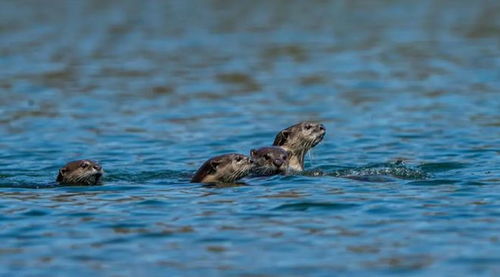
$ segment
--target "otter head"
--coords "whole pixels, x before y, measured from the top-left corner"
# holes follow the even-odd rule
[[[250,153],[251,153],[251,157],[255,164],[255,167],[251,170],[254,174],[262,176],[267,176],[277,174],[284,174],[287,172],[288,164],[288,153],[283,149],[279,147],[264,147],[257,149],[252,149]]]
[[[101,166],[94,161],[86,160],[78,160],[70,162],[60,169],[56,181],[59,183],[69,185],[97,185],[99,182],[104,172]]]
[[[201,166],[192,178],[191,182],[214,183],[220,182],[225,183],[230,183],[240,179],[248,175],[253,166],[253,161],[247,156],[240,154],[225,154],[210,159]]]
[[[273,146],[279,146],[289,152],[290,160],[290,168],[300,171],[303,171],[304,156],[310,149],[314,147],[320,142],[321,142],[326,132],[326,130],[323,124],[310,122],[302,122],[289,127],[279,132],[274,141]]]

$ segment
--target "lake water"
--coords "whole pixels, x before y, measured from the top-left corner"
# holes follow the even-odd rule
[[[203,1],[4,1],[0,5],[0,276],[365,276],[369,275],[456,276],[500,276],[500,32],[499,1]],[[278,131],[303,120],[321,121],[327,128],[327,136],[308,156],[304,175],[244,179],[245,185],[213,188],[189,183],[190,176],[208,157],[231,152],[249,153],[252,148],[270,145]],[[60,167],[69,161],[83,158],[98,160],[106,170],[102,187],[50,187]]]

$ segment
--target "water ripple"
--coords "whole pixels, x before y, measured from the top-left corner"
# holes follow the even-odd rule
[[[383,276],[406,275],[433,276],[498,276],[500,271],[500,144],[500,79],[498,1],[356,1],[260,1],[143,1],[121,0],[119,5],[106,0],[68,1],[54,0],[44,6],[36,1],[0,1],[0,276]],[[324,140],[307,155],[303,174],[242,179],[238,184],[208,186],[188,182],[201,163],[215,155],[234,152],[249,154],[251,149],[272,144],[277,131],[303,120],[321,121],[328,128]],[[88,187],[55,185],[58,171],[68,160],[95,159],[104,167],[103,185]]]
[[[347,209],[359,206],[355,204],[345,203],[328,203],[306,202],[298,202],[300,203],[284,204],[279,206],[273,209],[274,210],[298,211],[319,210],[336,210]]]

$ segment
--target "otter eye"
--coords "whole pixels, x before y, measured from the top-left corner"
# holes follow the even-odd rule
[[[305,126],[306,127],[304,128],[308,130],[312,128],[312,125],[310,124],[306,124]]]
[[[267,154],[263,157],[267,160],[269,160],[271,157]]]
[[[84,168],[88,167],[88,163],[81,163],[80,167],[83,168]]]
[[[282,159],[285,160],[287,159],[287,156],[282,156]]]
[[[238,162],[240,162],[242,159],[242,157],[236,157],[235,161],[236,160]]]

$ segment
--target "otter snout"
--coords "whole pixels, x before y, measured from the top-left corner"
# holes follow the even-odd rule
[[[324,125],[320,124],[319,130],[320,129],[321,138],[323,138],[325,136],[326,132],[326,127],[325,129]]]
[[[250,157],[246,157],[244,158],[246,162],[249,166],[253,167],[255,164],[254,165],[255,161],[254,162],[253,158]]]
[[[281,159],[275,159],[273,162],[274,165],[278,168],[279,168],[283,165],[284,161]]]
[[[102,177],[102,176],[104,172],[101,166],[97,164],[95,164],[92,166],[92,170],[91,173],[92,171],[91,175],[92,174],[98,178]]]

